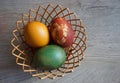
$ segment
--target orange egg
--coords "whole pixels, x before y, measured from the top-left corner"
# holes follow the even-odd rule
[[[46,46],[49,42],[50,39],[49,34],[48,28],[42,23],[37,21],[35,21],[28,23],[24,28],[24,36],[26,43],[32,47],[41,47]]]

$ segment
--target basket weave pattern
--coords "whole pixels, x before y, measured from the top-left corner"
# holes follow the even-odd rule
[[[50,4],[45,7],[41,6],[38,7],[38,9],[30,9],[28,14],[24,14],[22,15],[22,19],[16,22],[16,29],[13,30],[13,36],[14,36],[11,41],[11,45],[13,46],[12,55],[14,55],[16,58],[16,63],[21,66],[24,72],[29,72],[32,76],[37,77],[41,79],[47,78],[51,78],[53,79],[57,77],[61,77],[65,75],[66,73],[73,72],[75,68],[79,66],[80,65],[80,61],[84,58],[84,52],[86,48],[86,38],[85,29],[82,25],[82,24],[81,20],[77,18],[76,14],[73,12],[69,12],[71,11],[67,8],[62,8],[62,6],[58,5],[54,6]],[[69,48],[65,48],[66,54],[67,54],[67,58],[63,66],[60,68],[54,70],[48,71],[46,70],[36,69],[31,66],[32,60],[34,53],[34,51],[35,49],[28,46],[25,41],[23,35],[23,29],[26,24],[32,21],[39,21],[43,23],[49,27],[49,25],[52,19],[59,16],[65,18],[72,26],[72,27],[75,32],[75,36],[73,44]]]

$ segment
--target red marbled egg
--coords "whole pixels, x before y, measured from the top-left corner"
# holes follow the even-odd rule
[[[64,18],[58,17],[54,19],[53,19],[50,24],[50,34],[54,42],[64,47],[68,47],[72,44],[74,37],[74,32],[70,23],[67,22]]]

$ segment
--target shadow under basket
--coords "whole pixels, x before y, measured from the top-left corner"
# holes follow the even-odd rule
[[[28,14],[23,14],[21,20],[18,20],[16,23],[16,27],[13,31],[13,37],[11,41],[11,45],[13,46],[12,53],[16,58],[16,63],[21,66],[24,72],[29,72],[33,77],[37,77],[41,79],[49,78],[53,79],[57,77],[62,77],[66,74],[74,71],[75,68],[79,66],[81,61],[84,57],[84,52],[87,46],[86,43],[86,38],[85,29],[82,25],[82,24],[81,20],[77,18],[76,14],[73,12],[69,12],[71,11],[67,8],[62,8],[62,6],[58,5],[54,6],[50,4],[46,5],[48,6],[41,6],[41,5],[36,9],[30,9]],[[32,21],[39,21],[43,23],[48,26],[53,18],[59,17],[57,16],[65,18],[72,26],[72,28],[75,32],[75,37],[73,43],[70,48],[65,48],[66,54],[67,54],[67,58],[64,64],[60,68],[52,70],[49,71],[40,69],[36,69],[31,66],[33,55],[34,57],[34,51],[35,49],[28,46],[25,41],[23,35],[23,27],[28,23]]]

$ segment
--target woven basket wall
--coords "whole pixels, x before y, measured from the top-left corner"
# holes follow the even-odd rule
[[[16,63],[21,66],[24,72],[29,72],[32,76],[37,77],[41,79],[47,78],[51,78],[53,79],[57,77],[61,77],[65,75],[67,73],[73,72],[75,68],[79,66],[81,61],[84,57],[84,52],[86,48],[86,38],[85,29],[82,25],[82,24],[81,20],[77,18],[76,14],[73,12],[69,12],[71,11],[67,8],[63,8],[59,5],[54,6],[50,4],[45,7],[43,6],[39,6],[38,9],[30,9],[28,14],[23,14],[21,20],[17,21],[16,23],[16,27],[13,31],[13,37],[11,41],[11,45],[13,46],[12,53],[16,58]],[[32,59],[34,55],[34,51],[35,49],[28,46],[25,41],[23,35],[23,27],[28,23],[32,21],[40,21],[46,25],[49,26],[49,24],[53,18],[57,17],[57,16],[65,18],[72,26],[72,27],[75,32],[75,36],[74,41],[71,47],[69,48],[65,48],[66,54],[67,54],[67,58],[64,65],[61,66],[63,67],[54,70],[48,71],[46,70],[36,69],[31,66],[32,62]]]

